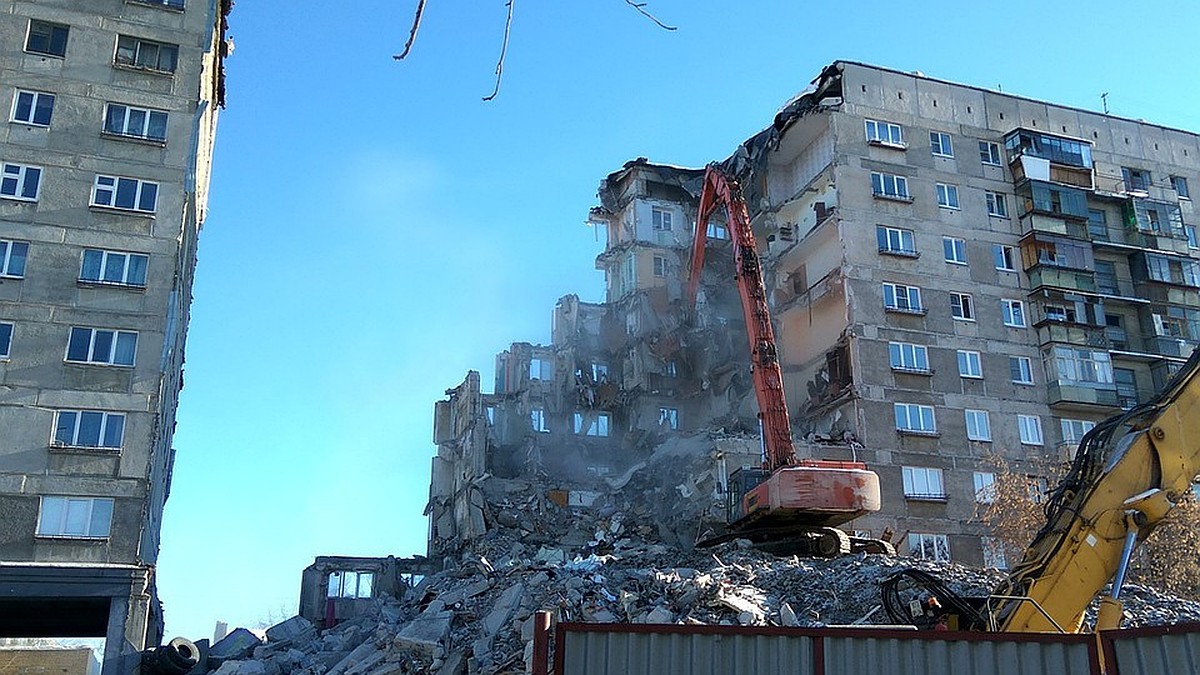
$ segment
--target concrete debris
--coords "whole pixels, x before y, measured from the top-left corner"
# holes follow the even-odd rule
[[[560,621],[808,627],[888,622],[880,610],[880,581],[901,568],[914,567],[935,573],[949,588],[965,595],[986,595],[1004,577],[1002,572],[895,556],[856,554],[830,560],[773,557],[735,540],[704,551],[693,547],[702,534],[704,518],[718,514],[721,495],[713,465],[668,448],[647,461],[651,468],[621,477],[625,489],[601,495],[585,508],[534,483],[505,479],[502,485],[481,481],[480,489],[489,495],[485,533],[443,561],[442,570],[416,581],[400,594],[375,598],[373,609],[319,632],[292,618],[270,629],[265,645],[241,628],[213,646],[207,666],[219,675],[404,675],[410,673],[465,675],[527,672],[534,612],[547,609]],[[1133,585],[1125,585],[1126,627],[1200,621],[1200,605]],[[519,515],[517,526],[502,526],[492,515],[503,512]],[[679,499],[678,484],[695,493],[690,500]]]

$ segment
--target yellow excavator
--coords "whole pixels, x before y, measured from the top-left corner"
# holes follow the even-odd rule
[[[1084,436],[1065,478],[1051,491],[1045,506],[1046,521],[1029,546],[1023,559],[988,598],[964,598],[950,591],[933,576],[919,570],[903,570],[883,582],[883,605],[894,622],[929,626],[935,623],[954,629],[1012,632],[1080,632],[1086,608],[1111,580],[1111,592],[1100,600],[1096,631],[1118,629],[1124,612],[1120,596],[1133,549],[1171,512],[1190,489],[1200,470],[1200,352],[1199,348],[1157,397],[1099,424]]]

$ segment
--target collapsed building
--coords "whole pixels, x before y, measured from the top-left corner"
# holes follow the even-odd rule
[[[1083,434],[1097,422],[1145,400],[1178,370],[1200,337],[1200,257],[1188,184],[1200,170],[1200,137],[1193,133],[868,65],[840,60],[824,69],[809,88],[783,107],[768,127],[743,143],[719,166],[741,184],[762,256],[798,451],[804,457],[865,460],[881,477],[884,509],[848,525],[862,535],[894,538],[902,554],[1004,568],[1005,553],[975,518],[994,481],[993,456],[1031,475],[1045,462],[1070,458]],[[537,486],[575,506],[602,504],[672,436],[692,437],[705,461],[668,496],[693,504],[696,518],[718,520],[728,472],[759,461],[756,410],[726,228],[717,220],[706,229],[708,254],[695,313],[686,304],[684,290],[703,171],[635,159],[603,180],[589,221],[607,234],[595,266],[605,274],[605,301],[591,304],[569,294],[557,303],[549,346],[516,343],[497,357],[493,393],[485,393],[475,371],[435,406],[435,443],[430,501],[429,556],[453,554],[497,525],[495,502],[517,487]],[[714,490],[697,495],[687,484],[709,481]]]

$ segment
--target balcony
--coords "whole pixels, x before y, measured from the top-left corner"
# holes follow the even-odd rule
[[[1024,180],[1045,181],[1091,190],[1095,187],[1094,170],[1092,158],[1092,146],[1091,142],[1067,138],[1024,128],[1014,130],[1005,136],[1005,147],[1010,168],[1017,183]]]
[[[1047,401],[1050,406],[1066,408],[1085,408],[1096,406],[1115,408],[1119,407],[1119,399],[1115,385],[1110,384],[1103,388],[1067,381],[1052,381],[1047,384],[1048,397]]]
[[[1127,229],[1132,233],[1136,232],[1142,237],[1133,237],[1131,243],[1141,243],[1147,248],[1187,253],[1187,237],[1180,207],[1177,203],[1136,197],[1132,197],[1123,204],[1123,211]],[[1181,247],[1178,242],[1183,242]]]
[[[1104,327],[1061,322],[1045,319],[1035,324],[1040,346],[1045,346],[1052,343],[1065,344],[1108,350],[1110,343]]]
[[[1031,181],[1017,190],[1018,203],[1022,209],[1019,215],[1023,217],[1032,213],[1087,222],[1090,216],[1090,212],[1087,202],[1087,193],[1079,189],[1061,186],[1039,181]]]
[[[1020,219],[1022,227],[1022,234],[1027,237],[1032,233],[1043,233],[1068,237],[1073,239],[1086,240],[1092,238],[1087,225],[1076,220],[1065,220],[1061,217],[1040,215],[1033,213],[1028,213]]]
[[[1087,292],[1096,292],[1096,287],[1093,273],[1074,270],[1050,267],[1038,267],[1028,272],[1031,288],[1050,287]]]

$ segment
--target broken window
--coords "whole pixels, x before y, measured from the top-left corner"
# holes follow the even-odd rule
[[[600,413],[590,420],[586,420],[586,429],[585,426],[585,416],[577,411],[574,415],[574,433],[596,437],[608,437],[610,433],[610,416],[606,413]]]
[[[334,598],[373,598],[373,590],[374,572],[346,571],[336,571],[329,574],[328,579],[327,597]]]
[[[661,426],[665,423],[667,427],[673,430],[678,430],[678,410],[674,408],[660,407],[659,410],[659,425]]]
[[[130,36],[121,35],[118,39],[115,63],[119,65],[145,69],[167,73],[175,73],[178,57],[178,45],[162,43]]]
[[[730,238],[727,227],[723,224],[710,220],[707,226],[706,237],[710,239],[726,240]]]
[[[553,379],[553,363],[550,359],[534,358],[530,360],[529,380],[536,380],[549,381]]]
[[[1185,199],[1190,199],[1190,195],[1186,178],[1181,176],[1171,176],[1170,179],[1173,187],[1176,191],[1179,197]]]
[[[943,534],[910,533],[908,537],[909,555],[924,560],[944,562],[950,561],[949,545],[947,536]]]
[[[668,231],[672,229],[672,212],[667,209],[659,207],[652,207],[651,212],[653,230],[658,231]]]
[[[994,262],[996,270],[1009,271],[1016,271],[1015,264],[1015,251],[1013,246],[997,244],[993,246]]]
[[[655,255],[653,258],[653,265],[654,269],[653,272],[656,277],[667,277],[667,259],[665,256]]]
[[[1144,192],[1148,191],[1151,181],[1150,172],[1146,170],[1128,167],[1122,167],[1122,176],[1126,190],[1131,191],[1139,191]]]
[[[981,537],[981,544],[984,566],[988,568],[992,568],[1000,570],[1004,570],[1008,569],[1003,547],[1002,543],[999,539],[991,537]]]
[[[590,366],[593,381],[598,382],[603,382],[607,381],[608,373],[608,369],[607,365],[593,361]]]
[[[533,408],[530,413],[531,425],[534,432],[543,433],[549,433],[550,431],[544,409],[540,408]]]
[[[971,294],[952,292],[950,295],[952,317],[956,319],[968,321],[974,321],[973,302]]]

